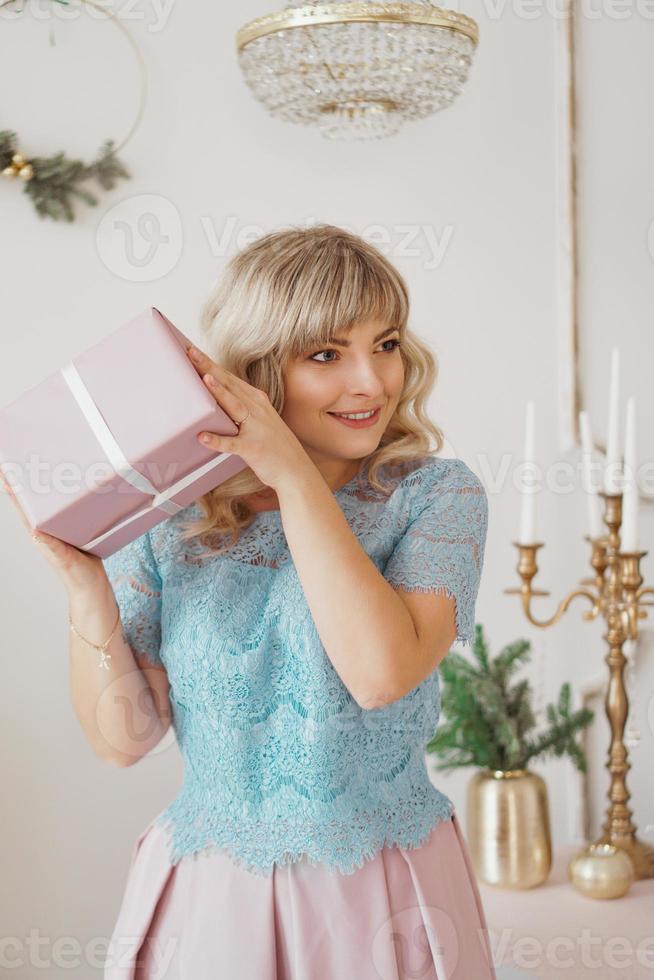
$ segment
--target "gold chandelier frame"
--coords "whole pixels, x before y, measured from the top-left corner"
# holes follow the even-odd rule
[[[473,19],[456,11],[434,6],[430,9],[411,2],[384,3],[366,2],[347,2],[321,5],[320,9],[310,6],[288,9],[258,18],[245,25],[238,32],[236,38],[237,49],[239,53],[249,44],[258,39],[277,32],[293,28],[357,22],[394,23],[447,28],[465,35],[477,46],[479,38],[479,27]]]

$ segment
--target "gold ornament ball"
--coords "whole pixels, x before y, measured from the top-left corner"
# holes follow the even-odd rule
[[[623,896],[629,889],[635,878],[635,871],[632,861],[627,852],[608,843],[594,843],[581,850],[568,864],[568,876],[578,891],[589,898],[600,899],[609,899]]]
[[[24,181],[29,181],[34,175],[34,171],[32,166],[21,153],[15,153],[12,157],[12,161],[10,165],[5,168],[1,172],[3,176],[12,177],[18,176]]]

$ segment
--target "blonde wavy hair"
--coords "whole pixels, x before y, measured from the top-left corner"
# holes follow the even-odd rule
[[[437,361],[429,348],[408,328],[409,296],[405,279],[380,251],[355,234],[327,223],[305,228],[292,227],[267,234],[233,256],[202,310],[201,325],[206,353],[227,370],[267,393],[274,408],[281,414],[284,406],[284,369],[289,360],[311,350],[329,346],[333,337],[346,333],[357,324],[373,319],[399,330],[405,380],[399,403],[376,449],[360,463],[359,480],[365,470],[370,485],[382,493],[391,493],[391,486],[382,482],[380,468],[401,469],[426,455],[439,453],[444,441],[442,432],[426,415],[425,404],[437,378]],[[241,529],[249,526],[256,512],[241,498],[268,489],[248,466],[196,501],[205,516],[186,524],[181,536],[186,540],[196,536],[210,552],[219,552],[237,541]],[[232,538],[226,545],[218,542],[225,532],[231,532]]]

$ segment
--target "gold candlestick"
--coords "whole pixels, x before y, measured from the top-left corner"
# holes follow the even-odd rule
[[[648,615],[643,607],[654,604],[642,600],[645,595],[654,595],[654,588],[641,588],[643,581],[639,564],[648,551],[620,552],[620,530],[622,519],[622,493],[611,494],[599,491],[604,501],[604,521],[607,527],[606,535],[599,538],[586,538],[591,544],[590,564],[595,575],[581,581],[582,588],[573,589],[560,603],[552,616],[544,620],[537,620],[530,609],[533,597],[549,595],[548,591],[532,588],[532,582],[538,570],[536,555],[543,543],[524,544],[512,542],[519,549],[518,573],[521,579],[521,587],[505,589],[505,594],[520,595],[524,612],[529,622],[543,629],[557,623],[575,597],[585,597],[592,607],[583,613],[584,620],[593,620],[600,614],[608,626],[603,636],[609,648],[605,659],[610,673],[605,705],[611,736],[606,766],[610,774],[609,802],[602,834],[594,844],[611,844],[626,851],[632,859],[637,879],[654,877],[654,848],[636,837],[636,825],[631,821],[632,812],[627,803],[631,796],[626,786],[626,774],[631,767],[628,761],[628,752],[623,739],[629,704],[624,681],[625,658],[622,648],[625,641],[638,639],[638,621]]]

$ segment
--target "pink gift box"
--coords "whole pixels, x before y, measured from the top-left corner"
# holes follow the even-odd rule
[[[233,436],[239,429],[215,401],[185,352],[192,343],[158,310],[151,306],[0,411],[0,466],[31,526],[104,559],[160,522],[177,513],[248,465],[239,455],[207,449],[196,439],[202,429]]]

